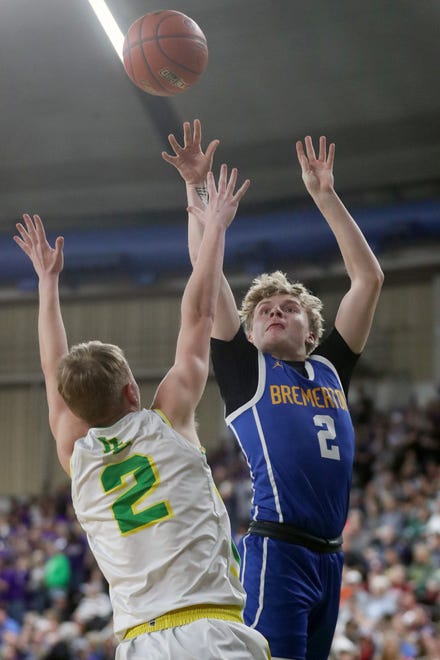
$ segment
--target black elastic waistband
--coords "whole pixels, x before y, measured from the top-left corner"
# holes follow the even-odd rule
[[[319,553],[331,553],[340,551],[342,546],[343,540],[342,536],[332,539],[327,539],[316,537],[285,523],[280,523],[268,521],[251,521],[248,532],[302,546]]]

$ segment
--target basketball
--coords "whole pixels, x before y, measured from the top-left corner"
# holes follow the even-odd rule
[[[136,20],[130,27],[125,37],[123,47],[123,60],[125,71],[133,82],[142,90],[150,94],[160,96],[171,96],[184,93],[200,79],[208,63],[208,48],[205,36],[196,22],[184,14],[174,10],[163,10],[149,13]]]

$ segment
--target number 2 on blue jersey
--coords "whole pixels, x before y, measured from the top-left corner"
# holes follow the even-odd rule
[[[317,434],[320,447],[320,453],[323,458],[335,460],[340,460],[340,456],[339,447],[334,443],[329,445],[328,441],[336,439],[336,434],[333,417],[326,415],[315,415],[313,418],[314,425],[318,427],[323,427]]]

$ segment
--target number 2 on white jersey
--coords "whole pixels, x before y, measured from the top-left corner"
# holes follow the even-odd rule
[[[336,434],[333,417],[327,415],[314,415],[313,420],[316,427],[323,427],[317,434],[320,447],[320,453],[323,458],[335,460],[340,460],[340,456],[339,447],[335,444],[329,444],[328,441],[336,439]]]
[[[156,488],[160,480],[155,464],[151,457],[140,454],[136,454],[118,463],[108,465],[101,474],[101,482],[105,493],[112,493],[122,491],[115,500],[111,506],[113,514],[122,535],[127,535],[171,517],[173,513],[169,501],[163,500],[142,508],[145,498],[149,497]],[[129,479],[133,482],[130,486]]]

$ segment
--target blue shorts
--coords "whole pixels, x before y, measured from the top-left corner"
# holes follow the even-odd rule
[[[246,624],[258,630],[268,640],[272,656],[302,660],[327,660],[329,655],[338,615],[343,561],[343,552],[321,554],[300,546],[248,533],[240,542],[239,547],[241,558],[241,580],[247,593],[247,599],[244,618]]]

